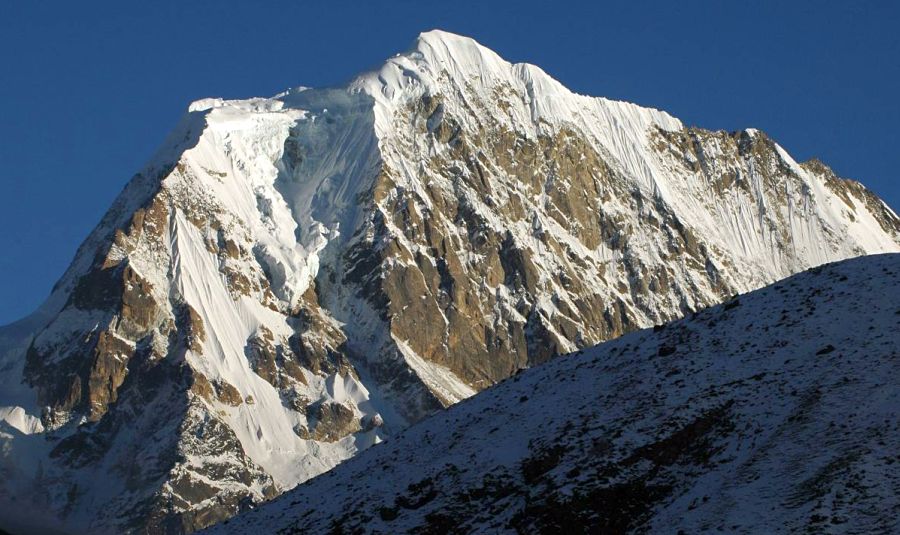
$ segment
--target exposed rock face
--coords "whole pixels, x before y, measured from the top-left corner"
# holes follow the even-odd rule
[[[312,432],[302,427],[298,433],[302,438],[328,442],[334,442],[360,430],[361,428],[359,421],[352,410],[343,404],[331,402],[321,402],[314,405],[305,413],[312,418]]]
[[[689,129],[664,112],[572,94],[533,65],[511,65],[470,40],[438,31],[422,35],[413,49],[341,89],[288,91],[271,99],[197,101],[150,166],[133,179],[86,242],[44,306],[28,319],[0,330],[0,412],[5,481],[0,498],[37,495],[35,503],[80,528],[96,530],[191,530],[210,524],[324,471],[397,430],[526,368],[570,351],[668,320],[816,264],[860,254],[899,250],[900,219],[861,185],[838,178],[820,163],[797,164],[764,134],[750,130],[732,134]],[[100,489],[93,474],[110,475]]]

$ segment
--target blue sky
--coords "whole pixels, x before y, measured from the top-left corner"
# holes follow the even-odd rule
[[[898,129],[900,117],[900,1],[827,2],[544,2],[521,0],[514,2],[267,2],[193,1],[177,2],[1,2],[0,11],[0,325],[29,313],[45,298],[83,240],[130,177],[143,165],[191,101],[205,96],[240,97],[270,95],[293,85],[336,85],[409,46],[418,33],[435,27],[471,36],[509,60],[534,62],[576,92],[627,100],[666,110],[690,124],[725,131],[754,126],[768,132],[800,161],[817,155],[843,175],[858,179],[900,209]]]

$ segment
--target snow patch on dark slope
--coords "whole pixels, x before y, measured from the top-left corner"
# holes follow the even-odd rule
[[[900,528],[900,380],[900,255],[890,254],[849,260],[816,268],[664,326],[640,331],[526,371],[417,425],[264,506],[212,529],[212,533],[446,532],[610,532],[633,531],[696,533],[709,529],[735,533],[811,532],[896,533]]]

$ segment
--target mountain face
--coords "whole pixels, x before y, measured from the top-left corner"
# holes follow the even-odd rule
[[[702,533],[896,533],[900,528],[900,376],[900,254],[864,257],[820,267],[666,325],[634,333],[522,373],[431,418],[275,500],[211,530],[215,533]]]
[[[535,364],[702,308],[824,262],[872,253],[900,251],[900,218],[860,184],[839,178],[820,161],[799,164],[761,131],[714,132],[688,127],[666,113],[630,104],[573,94],[534,65],[508,63],[470,39],[434,30],[420,36],[412,49],[339,89],[295,89],[268,99],[196,101],[149,165],[129,182],[37,313],[0,330],[0,492],[0,510],[49,512],[76,530],[182,532],[204,527],[277,495],[433,413]]]

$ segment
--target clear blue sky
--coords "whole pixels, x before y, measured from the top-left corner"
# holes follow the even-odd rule
[[[896,208],[900,207],[898,128],[900,117],[900,1],[788,1],[576,2],[519,0],[515,2],[326,2],[248,1],[70,2],[8,0],[0,2],[0,313],[0,325],[19,318],[38,306],[70,261],[76,249],[132,174],[137,172],[192,100],[207,96],[238,97],[267,96],[294,85],[335,85],[407,48],[418,33],[435,27],[471,36],[509,60],[534,62],[576,92],[627,100],[667,110],[690,124],[715,129],[759,128],[769,133],[800,161],[817,155],[843,175],[861,180]]]

